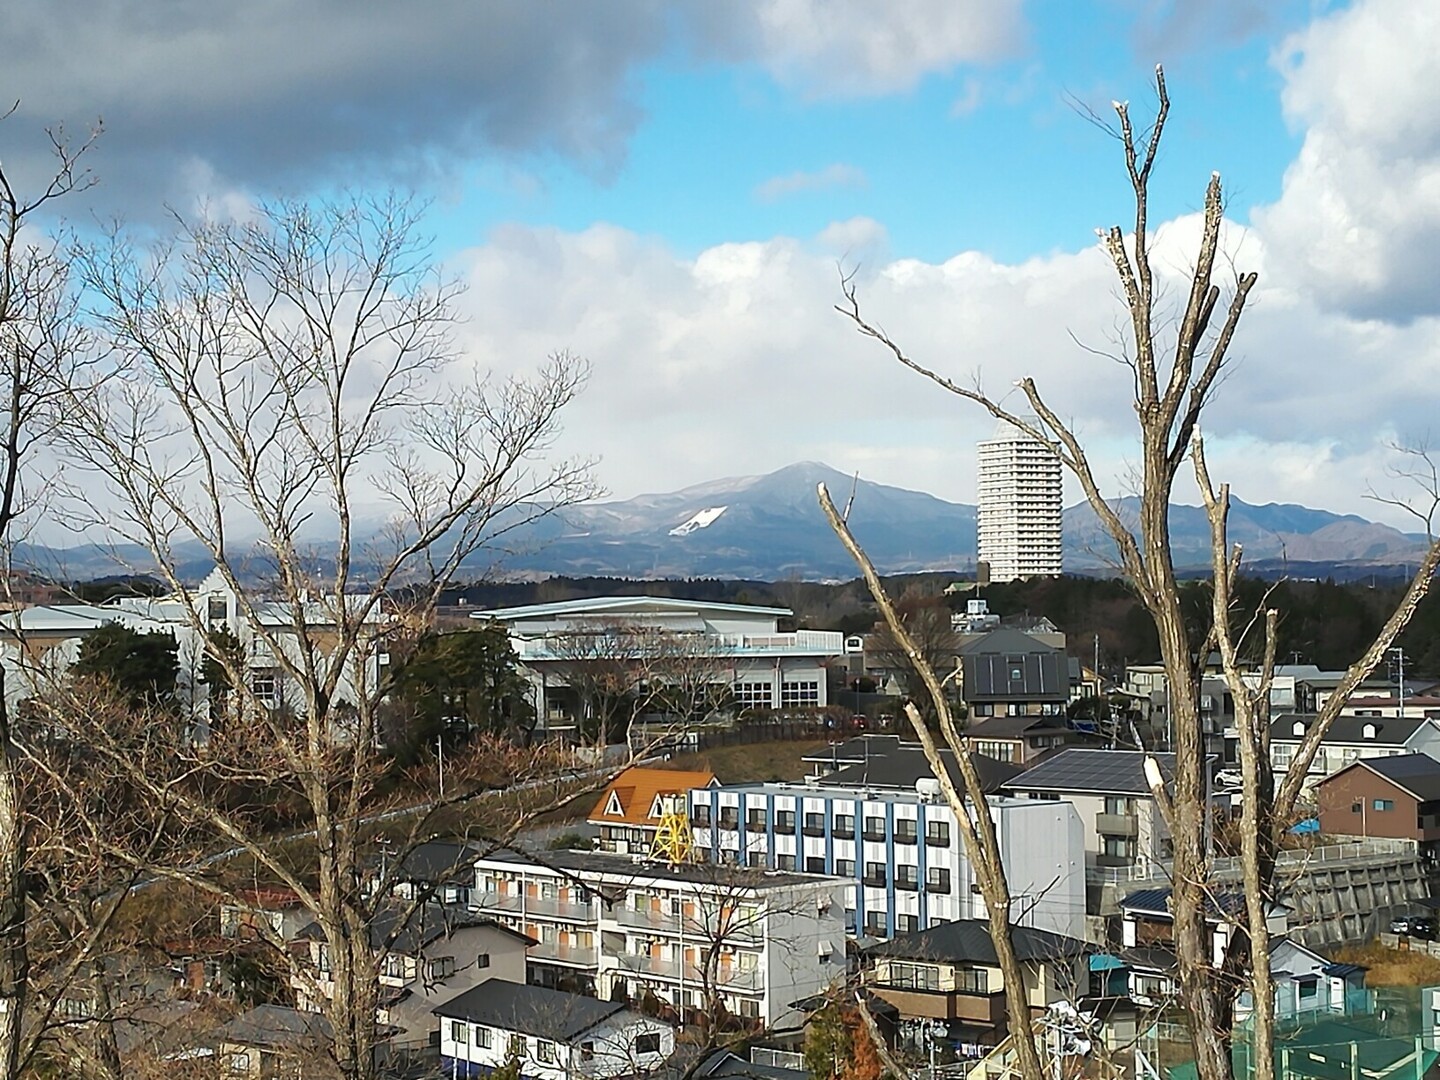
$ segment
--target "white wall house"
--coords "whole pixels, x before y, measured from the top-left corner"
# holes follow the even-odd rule
[[[779,631],[779,621],[793,615],[788,609],[641,596],[637,597],[605,597],[475,612],[472,618],[503,623],[529,680],[540,731],[566,731],[574,728],[576,704],[565,675],[583,653],[575,644],[593,636],[611,643],[595,652],[609,659],[622,659],[627,636],[643,643],[645,631],[664,632],[672,642],[694,642],[694,654],[713,670],[712,681],[732,689],[736,707],[772,709],[823,706],[828,703],[826,661],[845,652],[843,634],[825,631]]]
[[[493,983],[473,989],[433,1008],[439,1028],[440,1075],[448,1077],[480,1077],[512,1061],[518,1061],[521,1075],[534,1080],[572,1080],[576,1077],[602,1078],[641,1075],[654,1071],[674,1052],[674,1030],[668,1025],[627,1008],[625,1004],[523,984]]]
[[[771,1026],[797,1018],[792,1003],[826,991],[846,970],[843,880],[700,864],[672,866],[601,852],[546,852],[543,861],[503,852],[477,860],[475,898],[481,913],[506,922],[539,942],[530,952],[530,981],[591,990],[602,999],[622,994],[634,1001],[650,994],[678,1016],[705,1009],[707,982],[732,1016]]]
[[[694,842],[716,862],[829,875],[845,880],[846,930],[856,936],[887,937],[956,920],[988,917],[953,814],[933,777],[908,791],[806,784],[762,784],[696,789],[689,796]],[[1081,822],[1074,807],[1062,801],[1031,801],[995,796],[989,800],[1010,888],[1017,901],[1016,922],[1073,937],[1085,936],[1085,852]]]
[[[1308,770],[1305,782],[1306,787],[1359,761],[1421,752],[1440,759],[1440,719],[1417,715],[1395,716],[1393,708],[1388,715],[1340,715],[1334,720]],[[1287,714],[1275,718],[1271,724],[1271,759],[1277,782],[1289,771],[1297,750],[1316,717],[1305,714]]]

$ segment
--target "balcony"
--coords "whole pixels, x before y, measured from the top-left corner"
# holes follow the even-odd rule
[[[745,918],[742,925],[730,926],[722,932],[715,927],[717,912],[713,910],[699,911],[683,916],[666,911],[638,910],[631,907],[617,906],[607,914],[607,919],[626,927],[696,940],[721,940],[730,944],[751,944],[760,942],[764,938],[763,916],[752,919]]]
[[[596,922],[597,914],[593,903],[582,903],[511,894],[492,893],[483,894],[477,901],[477,907],[484,913],[504,913],[590,923]]]
[[[941,847],[948,848],[950,845],[950,838],[948,832],[942,835],[928,832],[925,838],[926,845],[932,847]]]
[[[897,874],[895,881],[896,890],[919,891],[919,885],[918,878],[914,876]]]
[[[1101,813],[1096,815],[1096,832],[1102,835],[1132,838],[1138,836],[1138,817],[1131,814],[1117,814]]]
[[[894,835],[895,842],[899,844],[914,845],[918,844],[918,835],[916,831],[912,830],[901,830],[898,826]]]
[[[529,948],[527,952],[527,960],[531,960],[575,966],[590,969],[597,969],[599,960],[599,949],[593,946],[586,948],[553,942],[542,942]]]
[[[867,873],[862,879],[862,883],[865,887],[876,888],[885,888],[887,883],[886,877],[884,873],[876,874]]]
[[[719,816],[718,823],[718,827],[723,830],[738,830],[739,826],[739,821],[738,814],[727,814],[723,812]]]
[[[947,870],[945,875],[938,879],[933,879],[927,880],[925,891],[930,894],[937,894],[944,895],[949,894],[951,887],[951,880]]]
[[[870,988],[882,999],[897,1007],[903,1016],[941,1020],[958,1020],[989,1026],[999,1026],[1005,1022],[1005,999],[1003,993],[985,995],[893,989],[883,984],[873,984]]]
[[[746,819],[746,830],[754,832],[764,832],[767,828],[767,823],[766,818],[762,815],[752,815]]]
[[[854,839],[855,832],[853,824],[843,825],[838,822],[833,826],[831,835],[835,839],[850,840]]]
[[[809,837],[823,837],[825,834],[824,822],[822,821],[818,823],[806,823],[803,827],[802,831],[804,836]]]
[[[868,842],[878,842],[883,843],[886,839],[886,833],[883,825],[878,828],[870,827],[866,827],[863,832],[863,839]]]

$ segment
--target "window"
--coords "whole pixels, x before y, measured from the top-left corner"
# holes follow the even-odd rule
[[[864,879],[865,884],[877,887],[882,887],[886,884],[887,876],[887,864],[883,862],[866,862]]]
[[[824,836],[824,814],[808,812],[804,814],[803,829],[806,836]]]
[[[691,811],[691,819],[694,825],[700,827],[708,827],[711,823],[711,807],[707,804],[697,804]]]
[[[725,806],[720,808],[719,813],[719,824],[721,828],[734,830],[738,827],[739,819],[739,814],[738,807],[734,806]]]
[[[766,829],[767,825],[767,811],[764,809],[753,809],[748,811],[747,816],[747,828],[753,831],[762,831]]]
[[[526,1050],[526,1040],[523,1035],[513,1034],[509,1037],[507,1051],[509,1056],[515,1058],[524,1058]]]
[[[540,1063],[549,1064],[553,1064],[555,1060],[555,1043],[543,1040],[537,1040],[536,1047],[536,1058]]]
[[[430,961],[426,968],[426,977],[428,981],[439,981],[451,977],[456,971],[455,957],[441,957]]]
[[[951,873],[950,868],[931,866],[927,868],[926,881],[927,892],[948,894],[951,886]]]
[[[224,596],[211,596],[207,602],[208,623],[212,629],[217,628],[226,622],[228,618],[228,602]]]
[[[276,675],[273,669],[257,669],[251,672],[250,688],[255,698],[262,703],[273,704],[277,701],[277,686]]]
[[[926,827],[926,842],[928,846],[948,847],[950,843],[950,827],[947,821],[928,821]]]
[[[918,869],[915,865],[899,864],[895,866],[895,884],[897,888],[913,890],[918,887]]]
[[[402,979],[406,977],[407,959],[403,954],[390,953],[385,956],[381,966],[381,974],[388,977]]]
[[[889,965],[889,985],[902,989],[938,991],[940,987],[939,970],[937,965],[892,961]]]
[[[772,684],[768,682],[744,682],[735,684],[734,689],[735,704],[742,709],[771,709],[773,698],[773,691]]]
[[[794,833],[796,826],[796,813],[792,810],[777,810],[775,815],[776,823],[776,829],[780,831]]]
[[[1295,748],[1288,744],[1274,744],[1272,748],[1272,762],[1275,768],[1281,770],[1288,769],[1293,757]]]
[[[248,1073],[250,1070],[250,1055],[245,1052],[230,1053],[227,1057],[227,1067],[231,1072],[240,1073]]]
[[[782,682],[780,703],[782,707],[818,706],[819,700],[819,683],[816,679],[791,682]]]
[[[490,1028],[479,1026],[474,1027],[474,1044],[477,1048],[486,1049],[490,1048],[492,1044],[492,1037]]]
[[[640,1055],[661,1053],[661,1037],[659,1033],[646,1033],[635,1036],[633,1045],[635,1053]]]
[[[867,815],[864,819],[864,839],[869,840],[884,841],[886,832],[884,817]]]
[[[452,1020],[450,1023],[450,1040],[454,1043],[463,1045],[468,1043],[468,1038],[469,1026],[465,1021]]]
[[[1390,811],[1394,809],[1394,801],[1390,799],[1377,799],[1373,799],[1372,809],[1376,811]]]
[[[489,968],[491,964],[491,958],[489,953],[482,953],[477,955],[476,968],[481,970]]]
[[[837,858],[835,862],[835,875],[843,877],[853,877],[856,872],[856,862],[852,859],[845,859]]]
[[[752,868],[764,868],[766,865],[766,854],[764,850],[752,850],[746,852],[746,865]]]
[[[593,1060],[595,1051],[595,1045],[593,1041],[584,1041],[580,1047],[580,1057],[582,1062],[588,1062]]]
[[[1318,980],[1311,978],[1299,980],[1297,984],[1299,999],[1301,1002],[1314,1001],[1318,995]]]
[[[755,1019],[759,1017],[759,1002],[753,999],[747,998],[743,998],[738,1001],[738,1013],[742,1018],[751,1019]]]
[[[807,873],[816,874],[825,874],[825,860],[823,856],[807,856],[805,863],[805,869]]]
[[[844,839],[854,839],[855,819],[853,814],[836,814],[832,828],[832,834],[835,838]]]
[[[897,932],[913,932],[919,930],[919,920],[918,915],[910,914],[896,914],[896,928]]]
[[[1004,762],[1013,763],[1016,757],[1016,745],[1013,741],[976,739],[972,741],[973,752]]]
[[[784,871],[792,871],[796,869],[797,865],[797,858],[795,854],[777,853],[776,858],[776,869]]]
[[[1352,813],[1363,813],[1363,801],[1356,801],[1352,803],[1351,810]]]
[[[1128,797],[1106,796],[1104,813],[1111,815],[1131,815],[1134,811],[1134,800]]]
[[[897,819],[894,824],[894,831],[895,839],[898,843],[915,844],[917,840],[917,832],[918,826],[916,821],[912,819]]]
[[[957,969],[954,972],[955,991],[962,993],[983,994],[988,993],[988,972],[984,969]]]
[[[866,933],[875,936],[883,936],[886,931],[886,925],[885,912],[866,912],[864,923]]]

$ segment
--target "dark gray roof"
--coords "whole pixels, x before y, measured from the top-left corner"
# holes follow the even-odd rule
[[[755,1064],[727,1050],[717,1050],[698,1067],[693,1075],[718,1080],[740,1080],[744,1078],[759,1078],[763,1080],[809,1080],[809,1074],[805,1071],[774,1065]]]
[[[902,934],[866,949],[867,955],[963,964],[970,963],[993,964],[998,962],[988,920],[961,920],[936,925],[926,930]],[[1011,933],[1018,960],[1025,962],[1080,956],[1096,950],[1085,942],[1047,931],[1012,925]]]
[[[530,943],[535,943],[528,936],[491,918],[462,912],[437,904],[428,904],[414,911],[403,926],[396,930],[405,907],[399,904],[378,910],[367,928],[372,949],[383,949],[393,933],[394,939],[388,946],[388,951],[398,954],[414,954],[432,942],[464,929],[488,926]],[[318,922],[311,922],[297,934],[298,939],[323,940],[324,934]]]
[[[856,787],[887,788],[914,791],[916,782],[924,778],[934,778],[934,773],[922,750],[917,747],[907,747],[899,751],[864,762],[845,766],[816,780],[820,787]],[[1011,779],[1023,771],[1021,767],[979,754],[972,754],[971,759],[979,774],[985,794],[993,794],[1003,789]],[[957,787],[963,786],[954,753],[947,749],[940,752],[947,770]]]
[[[1143,751],[1097,748],[1066,748],[1046,758],[1017,777],[1010,785],[1015,791],[1096,793],[1122,795],[1147,795],[1151,792],[1144,776],[1144,762],[1147,757],[1155,757],[1167,782],[1174,774],[1175,755]]]
[[[1030,735],[1064,733],[1072,731],[1064,717],[1048,716],[998,716],[975,720],[963,733],[964,737],[979,739],[1020,739]]]
[[[824,748],[802,757],[804,762],[836,766],[870,760],[893,753],[901,749],[917,749],[919,744],[913,741],[903,742],[898,735],[861,735],[831,744]]]
[[[967,643],[958,651],[963,655],[1000,654],[1024,654],[1029,653],[1048,654],[1059,654],[1060,650],[1018,629],[1007,627],[1003,627],[986,633]]]
[[[625,1004],[552,989],[491,979],[431,1009],[432,1014],[561,1042],[568,1042],[609,1018],[627,1009]]]
[[[1069,680],[1065,655],[1022,634],[1014,634],[1016,638],[1025,639],[1044,651],[978,649],[985,641],[973,643],[962,657],[963,674],[962,695],[967,702],[1034,701],[1038,700],[1067,701],[1069,693]],[[1007,630],[995,634],[1011,634]]]
[[[272,1048],[309,1046],[319,1047],[333,1038],[333,1030],[324,1016],[318,1013],[303,1012],[289,1007],[265,1004],[255,1007],[239,1015],[212,1033],[207,1041],[215,1044],[230,1042],[251,1046]]]
[[[1322,742],[1383,745],[1397,747],[1406,745],[1419,729],[1430,722],[1425,717],[1369,716],[1338,716],[1334,721]],[[1284,714],[1273,719],[1271,725],[1271,741],[1298,743],[1303,736],[1297,736],[1292,732],[1296,723],[1302,723],[1307,731],[1317,718],[1312,714]],[[1375,736],[1367,739],[1364,734],[1366,725],[1375,725]]]
[[[1357,761],[1348,768],[1363,766],[1386,778],[1412,795],[1421,802],[1440,800],[1440,762],[1424,753],[1412,753]],[[1321,781],[1322,785],[1335,777],[1338,773]]]
[[[396,880],[421,884],[474,884],[473,862],[482,853],[470,844],[460,841],[433,840],[418,845],[407,854],[395,872]]]
[[[815,876],[789,872],[780,872],[744,867],[722,867],[707,863],[671,865],[603,851],[548,850],[534,854],[521,850],[501,849],[484,856],[484,861],[536,865],[551,868],[588,886],[587,875],[604,873],[628,877],[724,884],[732,888],[760,891],[815,883]],[[608,883],[596,886],[596,892],[609,902],[617,886]]]
[[[1169,917],[1171,913],[1170,904],[1172,888],[1151,888],[1132,892],[1118,903],[1122,911]],[[1243,893],[1238,887],[1222,887],[1207,890],[1204,901],[1207,915],[1214,917],[1218,915],[1234,916],[1242,914],[1245,909],[1245,899]],[[1287,911],[1292,909],[1282,901],[1270,900],[1270,911]]]

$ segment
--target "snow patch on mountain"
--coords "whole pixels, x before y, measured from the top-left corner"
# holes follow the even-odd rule
[[[728,506],[722,506],[703,509],[678,526],[668,531],[670,536],[682,537],[711,525],[724,513]]]

